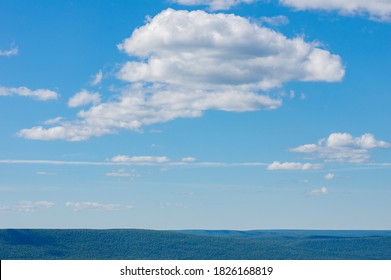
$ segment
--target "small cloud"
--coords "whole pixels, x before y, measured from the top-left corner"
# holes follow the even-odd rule
[[[192,157],[185,157],[180,160],[183,162],[195,162],[196,160],[196,158]]]
[[[178,194],[176,195],[187,196],[193,196],[196,194],[193,192],[179,192],[175,194]]]
[[[160,203],[159,206],[161,209],[174,208],[189,208],[185,206],[181,203],[175,203],[163,202],[165,203]]]
[[[308,194],[313,195],[326,195],[330,192],[329,191],[327,187],[323,187],[319,189],[315,189],[309,192],[311,193]]]
[[[336,174],[331,173],[327,173],[329,174],[326,174],[324,178],[327,180],[331,180],[334,179],[335,175]]]
[[[19,201],[17,205],[0,205],[0,212],[21,212],[28,213],[37,211],[43,209],[48,209],[54,207],[54,203],[50,201],[39,201],[35,202],[31,201]]]
[[[11,49],[5,50],[1,50],[0,48],[0,56],[8,56],[6,57],[12,56],[16,56],[18,53],[18,47],[12,47]]]
[[[261,22],[265,23],[272,26],[281,26],[289,24],[289,20],[288,17],[282,15],[278,15],[278,16],[269,17],[265,17],[265,16],[260,18]]]
[[[321,164],[303,163],[291,162],[287,162],[281,163],[277,161],[276,161],[271,164],[267,166],[267,170],[301,170],[303,171],[317,169],[322,169],[323,166]]]
[[[111,157],[111,162],[122,163],[133,163],[137,164],[154,163],[165,163],[170,161],[168,157],[162,156],[132,156],[132,157],[124,155],[118,155],[112,158]]]
[[[117,211],[123,209],[130,209],[134,207],[130,205],[112,204],[104,204],[96,202],[67,202],[66,201],[65,206],[73,209],[73,211],[78,212],[84,210],[91,209],[95,210],[112,211]]]
[[[152,21],[152,17],[150,15],[146,15],[145,17],[144,24],[147,24]]]
[[[49,125],[57,124],[58,123],[62,121],[63,119],[63,117],[55,117],[57,118],[50,119],[44,122],[44,124]]]
[[[42,89],[32,90],[26,87],[20,87],[14,88],[16,87],[9,88],[0,86],[0,96],[16,96],[14,95],[20,96],[31,97],[37,100],[42,101],[55,100],[59,98],[59,94],[56,92],[46,89]]]
[[[99,72],[95,74],[93,81],[91,83],[92,86],[96,86],[96,85],[100,84],[103,78],[103,73],[100,69]]]
[[[369,1],[357,0],[345,0],[341,1],[319,0],[315,1],[305,0],[279,0],[280,4],[287,6],[292,7],[298,10],[317,10],[334,11],[338,11],[342,15],[348,15],[355,16],[353,15],[363,16],[361,15],[368,16],[372,20],[380,21],[389,22],[391,21],[391,2],[387,0],[373,0]]]
[[[362,135],[358,137],[354,137],[347,133],[332,133],[326,138],[321,139],[315,144],[307,144],[291,149],[290,151],[294,152],[310,154],[316,158],[325,160],[327,162],[342,162],[361,163],[366,161],[370,158],[369,151],[370,149],[379,148],[389,148],[390,144],[384,141],[376,140],[372,134],[368,133]]]
[[[105,175],[109,177],[131,177],[133,179],[134,177],[138,177],[139,175],[135,173],[135,170],[133,170],[130,172],[128,172],[124,169],[120,169],[118,170],[106,173]]]
[[[194,6],[195,5],[201,5],[208,6],[210,11],[223,10],[228,10],[232,7],[238,5],[242,3],[246,3],[249,4],[257,1],[259,0],[171,0],[172,2],[184,5]]]
[[[35,173],[36,175],[47,176],[53,176],[58,174],[56,173],[52,173],[43,171],[39,171]]]
[[[100,94],[98,93],[89,92],[89,91],[82,89],[84,90],[82,90],[74,95],[74,96],[70,98],[68,102],[68,106],[72,108],[90,104],[94,104],[95,105],[100,103],[101,101]]]

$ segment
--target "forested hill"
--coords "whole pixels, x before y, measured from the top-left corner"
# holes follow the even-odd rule
[[[145,259],[179,259],[184,260],[199,259],[203,260],[216,259],[284,259],[288,260],[307,259],[391,259],[391,231],[208,231],[204,230],[184,231],[162,231],[127,229],[99,230],[75,229],[64,230],[42,229],[2,229],[0,233],[0,259],[77,259],[81,260],[106,259],[140,260]]]

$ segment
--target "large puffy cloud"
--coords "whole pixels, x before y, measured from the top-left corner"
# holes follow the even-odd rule
[[[256,0],[172,0],[172,2],[178,3],[184,5],[203,5],[208,6],[210,10],[214,11],[215,10],[227,10],[234,6],[235,6],[242,3],[248,3],[246,4],[252,3],[258,1]]]
[[[372,134],[367,133],[358,137],[354,137],[347,133],[332,133],[326,138],[321,139],[315,144],[307,144],[291,149],[291,151],[301,153],[309,154],[317,158],[332,162],[347,162],[358,163],[367,161],[370,157],[369,152],[370,149],[379,148],[386,148],[390,147],[390,144],[384,141],[376,140]]]
[[[135,30],[132,35],[117,47],[131,56],[131,60],[123,65],[117,75],[119,79],[132,83],[128,87],[123,89],[119,95],[109,101],[94,105],[90,109],[79,111],[77,121],[64,121],[56,126],[48,128],[41,126],[21,130],[18,135],[25,138],[49,140],[62,139],[73,141],[85,140],[92,137],[116,132],[123,129],[136,131],[147,125],[166,122],[179,118],[188,118],[201,117],[206,110],[218,110],[234,112],[244,112],[264,109],[269,110],[281,107],[282,100],[269,97],[264,91],[281,86],[285,82],[294,80],[331,82],[340,81],[344,75],[344,69],[339,56],[319,48],[317,44],[305,42],[302,37],[290,39],[270,29],[259,26],[242,17],[224,14],[210,14],[203,11],[176,11],[169,8],[151,19],[143,26]]]
[[[279,0],[282,4],[293,7],[300,10],[316,9],[321,10],[334,10],[339,11],[344,14],[352,14],[350,15],[359,14],[368,14],[371,18],[383,21],[391,21],[391,1],[387,0],[342,0],[344,1],[338,0]]]
[[[43,101],[53,100],[58,99],[59,95],[58,93],[47,89],[42,89],[32,90],[26,87],[14,87],[8,88],[10,87],[4,87],[0,86],[0,96],[11,96],[15,95],[22,96],[31,97],[38,100]]]
[[[122,68],[119,77],[124,80],[132,82],[157,82],[208,89],[217,87],[222,89],[234,87],[238,89],[267,90],[279,86],[283,83],[291,80],[312,81],[325,81],[329,82],[340,81],[344,75],[344,70],[339,57],[317,47],[316,43],[307,43],[301,38],[288,39],[283,35],[267,28],[259,26],[242,17],[224,14],[211,14],[201,11],[195,11],[191,12],[168,9],[160,13],[148,23],[133,32],[132,36],[124,41],[119,48],[132,56],[145,58],[142,60],[129,62]]]

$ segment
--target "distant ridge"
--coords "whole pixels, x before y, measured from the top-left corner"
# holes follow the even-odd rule
[[[165,231],[130,229],[95,230],[87,229],[4,229],[0,231],[0,259],[64,259],[87,260],[101,259],[142,260],[176,259],[185,260],[198,259],[202,260],[237,259],[276,259],[295,260],[306,259],[310,260],[331,259],[338,259],[391,260],[391,231],[327,231],[287,230],[260,230],[246,231],[224,230],[199,230]]]
[[[283,237],[281,236],[290,237],[302,237],[302,238],[311,236],[319,238],[319,237],[330,238],[336,238],[340,237],[343,238],[366,237],[373,237],[377,236],[384,237],[391,236],[391,230],[323,230],[313,230],[285,229],[283,230],[177,230],[177,232],[202,236],[208,236],[231,237],[252,238],[265,237],[276,236]]]

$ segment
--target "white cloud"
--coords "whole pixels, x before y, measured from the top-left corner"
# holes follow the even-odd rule
[[[335,174],[331,173],[327,173],[329,174],[326,174],[324,178],[327,180],[331,180],[335,178]]]
[[[95,86],[101,83],[101,82],[103,78],[103,73],[100,69],[99,72],[95,74],[93,81],[92,80],[91,85]]]
[[[13,95],[31,97],[38,100],[43,101],[54,100],[59,98],[59,94],[56,92],[46,89],[42,89],[32,90],[26,87],[10,88],[0,86],[0,96],[15,96]]]
[[[18,54],[18,47],[12,47],[11,49],[7,50],[1,50],[0,48],[0,56],[14,56]]]
[[[111,159],[112,162],[129,163],[137,163],[141,164],[154,163],[165,163],[170,161],[170,159],[164,156],[157,157],[155,156],[134,156],[130,157],[125,155],[117,155]]]
[[[196,160],[196,158],[192,157],[185,157],[180,160],[183,162],[195,162]]]
[[[107,211],[117,211],[123,209],[129,209],[134,208],[130,205],[125,206],[121,204],[104,204],[96,202],[89,202],[85,201],[83,202],[66,202],[65,206],[71,208],[76,212],[88,209],[100,210]]]
[[[132,178],[140,176],[134,172],[136,171],[134,170],[133,170],[130,172],[128,172],[124,169],[121,169],[106,173],[105,175],[109,177],[130,177]]]
[[[35,202],[29,201],[19,201],[17,205],[0,205],[0,212],[26,212],[24,213],[33,212],[43,209],[48,209],[54,207],[55,203],[48,201],[39,201]]]
[[[131,36],[117,47],[131,56],[131,61],[124,64],[118,74],[119,78],[132,84],[128,87],[123,89],[120,95],[107,102],[92,106],[91,109],[79,111],[77,120],[65,122],[53,127],[38,126],[21,130],[18,135],[30,139],[81,141],[92,137],[116,133],[120,130],[140,130],[143,126],[170,121],[179,118],[190,118],[201,117],[206,110],[219,110],[233,112],[240,112],[275,109],[281,106],[283,100],[270,98],[264,91],[281,86],[285,82],[296,80],[303,81],[323,81],[328,82],[339,81],[345,76],[340,57],[318,47],[317,43],[307,43],[301,38],[288,39],[283,35],[267,28],[259,26],[242,17],[224,14],[209,14],[203,11],[176,11],[169,8],[151,19],[143,26],[135,30]]]
[[[310,195],[326,195],[330,192],[329,191],[327,187],[323,187],[319,189],[315,189],[311,191],[310,190]]]
[[[175,203],[165,202],[161,202],[159,205],[159,206],[161,209],[174,208],[189,208],[186,206],[182,204],[184,203]]]
[[[346,162],[359,163],[367,161],[370,157],[369,152],[370,149],[379,148],[386,148],[390,147],[390,144],[384,141],[377,141],[372,134],[366,133],[359,137],[354,137],[347,133],[331,133],[327,139],[325,138],[319,140],[317,144],[307,144],[291,149],[292,152],[311,154],[315,158],[323,159],[330,162]]]
[[[43,171],[39,171],[34,174],[38,175],[47,176],[53,176],[58,174],[56,173],[52,173]]]
[[[135,177],[135,174],[123,172],[111,172],[104,174],[109,177]]]
[[[55,117],[57,118],[50,119],[43,122],[44,124],[48,125],[52,125],[58,123],[62,120],[63,120],[63,117]]]
[[[204,5],[209,7],[209,9],[213,11],[218,10],[227,10],[234,6],[238,5],[242,3],[248,3],[246,4],[252,3],[257,1],[259,0],[172,0],[172,2],[178,3],[184,5],[191,5],[189,6],[198,5]]]
[[[68,106],[72,108],[81,106],[89,104],[97,104],[101,102],[100,95],[99,93],[94,93],[83,89],[84,90],[82,90],[74,95],[74,96],[70,98],[68,102]]]
[[[281,163],[277,161],[276,161],[271,164],[267,166],[267,170],[300,170],[304,171],[316,169],[321,169],[323,166],[319,164],[306,163],[288,162]]]
[[[293,7],[299,10],[306,10],[313,9],[317,10],[338,11],[343,14],[356,15],[369,15],[373,19],[384,21],[391,21],[391,1],[387,0],[342,0],[344,1],[338,0],[280,0],[281,4]]]
[[[158,123],[167,122],[177,118],[192,118],[202,116],[203,111],[212,109],[228,111],[236,111],[240,112],[257,110],[262,108],[269,109],[273,109],[281,106],[281,101],[272,99],[266,96],[260,95],[254,93],[234,92],[218,92],[210,93],[199,91],[190,93],[185,91],[177,92],[167,89],[158,91],[150,94],[129,89],[120,96],[119,100],[100,104],[93,107],[86,111],[83,110],[78,113],[79,120],[71,122],[64,122],[57,126],[48,128],[41,126],[37,126],[19,131],[18,135],[28,139],[82,141],[95,136],[115,133],[120,129],[132,130],[137,131],[143,126]]]
[[[86,123],[82,122],[77,122],[73,123],[69,122],[64,122],[59,126],[52,127],[47,129],[42,126],[36,126],[29,129],[23,129],[18,132],[17,135],[24,138],[35,140],[61,140],[59,139],[70,141],[80,141],[85,140],[93,136],[99,136],[107,134],[114,133],[113,129],[103,127],[95,126],[90,126]]]
[[[234,163],[212,162],[185,162],[181,161],[177,162],[172,162],[169,158],[164,156],[160,157],[142,156],[132,157],[121,155],[114,157],[108,161],[95,162],[83,161],[69,161],[47,160],[21,160],[1,159],[0,164],[21,164],[44,165],[58,165],[91,166],[122,166],[145,165],[163,165],[175,167],[193,168],[197,168],[201,167],[205,168],[212,167],[251,167],[266,166],[269,164],[258,162],[244,162]]]
[[[289,18],[283,15],[277,15],[279,16],[267,17],[264,16],[259,19],[263,23],[265,23],[272,26],[280,26],[289,24]]]
[[[167,83],[201,89],[209,89],[217,87],[221,89],[227,88],[239,90],[265,90],[280,86],[285,82],[293,80],[310,81],[340,81],[344,75],[344,70],[339,56],[317,47],[317,43],[307,43],[301,38],[288,39],[283,35],[267,28],[259,26],[245,18],[229,14],[209,14],[203,11],[177,11],[169,9],[160,13],[147,24],[134,31],[132,35],[121,44],[118,48],[133,56],[141,58],[141,60],[128,62],[122,69],[119,75],[121,79],[132,82],[152,82]]]

